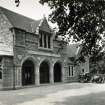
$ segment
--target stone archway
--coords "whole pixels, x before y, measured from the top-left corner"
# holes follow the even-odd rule
[[[34,64],[31,60],[26,60],[22,65],[22,83],[23,87],[25,85],[31,85],[35,83],[35,77]]]
[[[41,84],[45,83],[49,83],[49,68],[50,70],[49,63],[47,61],[43,61],[40,65],[39,71],[40,73],[40,82]]]
[[[54,82],[61,82],[62,74],[61,70],[62,68],[60,63],[58,62],[57,61],[54,65]]]

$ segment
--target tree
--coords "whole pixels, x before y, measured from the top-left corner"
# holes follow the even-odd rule
[[[105,75],[105,57],[104,50],[102,53],[102,49],[100,46],[99,49],[98,48],[96,52],[95,50],[95,54],[93,54],[90,58],[90,72],[94,74],[95,73],[102,73],[103,74],[104,73]],[[95,55],[95,56],[94,57],[94,55]]]
[[[15,3],[17,7],[19,6],[20,2],[20,0],[15,0]]]
[[[81,56],[88,55],[96,56],[97,53],[95,52],[99,51],[103,51],[98,49],[100,49],[100,46],[102,50],[103,46],[103,39],[105,31],[105,0],[40,0],[41,5],[42,4],[47,3],[48,5],[52,10],[52,14],[50,14],[49,18],[52,23],[57,23],[58,27],[58,30],[57,35],[64,36],[68,36],[68,43],[72,36],[73,37],[73,41],[80,42],[82,43],[83,48],[81,52]],[[19,6],[20,0],[15,0],[16,5]]]
[[[52,23],[57,23],[59,29],[57,33],[57,35],[68,36],[68,42],[70,38],[73,37],[74,41],[78,42],[82,42],[81,43],[83,47],[82,52],[82,54],[87,55],[92,55],[96,54],[96,53],[101,46],[102,48],[104,43],[102,43],[104,35],[105,29],[105,0],[40,0],[41,5],[42,4],[47,3],[48,5],[52,10],[52,14],[50,14],[49,19],[50,19]]]

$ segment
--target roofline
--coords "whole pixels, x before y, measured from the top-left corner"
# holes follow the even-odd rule
[[[28,31],[15,27],[10,28],[13,29],[17,29],[28,33],[37,35],[38,37],[38,34],[29,32]]]
[[[32,20],[33,21],[39,21],[41,19],[37,20],[36,20],[32,18],[26,16],[17,12],[11,10],[3,7],[1,5],[0,8],[2,11],[2,8],[14,13],[18,15],[22,15],[21,16]],[[4,13],[4,12],[3,11],[3,13]]]

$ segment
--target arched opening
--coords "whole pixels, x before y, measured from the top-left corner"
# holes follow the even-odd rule
[[[48,62],[44,61],[40,64],[40,83],[49,83],[49,66]]]
[[[61,82],[61,75],[62,77],[61,72],[61,64],[57,62],[56,64],[55,62],[54,69],[54,82]]]
[[[22,68],[22,85],[31,85],[35,83],[35,76],[34,73],[35,75],[34,70],[34,64],[31,60],[27,60],[23,63]]]

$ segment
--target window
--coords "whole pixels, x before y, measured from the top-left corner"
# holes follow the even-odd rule
[[[16,44],[19,45],[23,45],[21,46],[25,45],[25,32],[17,29],[15,30],[16,34],[16,38],[15,36],[16,40]],[[26,34],[26,36],[27,36],[27,35]],[[30,38],[30,37],[29,36],[29,38]]]
[[[86,70],[82,69],[82,73],[86,72],[84,71]]]
[[[71,73],[73,77],[74,75],[74,70],[72,65],[71,69]]]
[[[38,46],[42,47],[42,34],[40,34],[39,44],[41,44]]]
[[[0,66],[2,62],[2,57],[0,57]]]
[[[69,65],[69,71],[68,75],[70,76],[71,74],[70,70],[71,70]]]
[[[0,57],[0,79],[2,79],[2,57]]]
[[[51,47],[50,42],[51,39],[49,35],[48,38],[48,48],[50,48]]]
[[[44,48],[50,49],[51,47],[51,35],[44,32],[42,32],[44,33],[40,32],[39,45],[39,47]]]
[[[72,64],[71,66],[69,66],[68,76],[70,77],[74,76],[74,68]]]
[[[47,42],[46,44],[47,40],[47,36],[45,35],[44,35],[44,48],[47,48]]]

